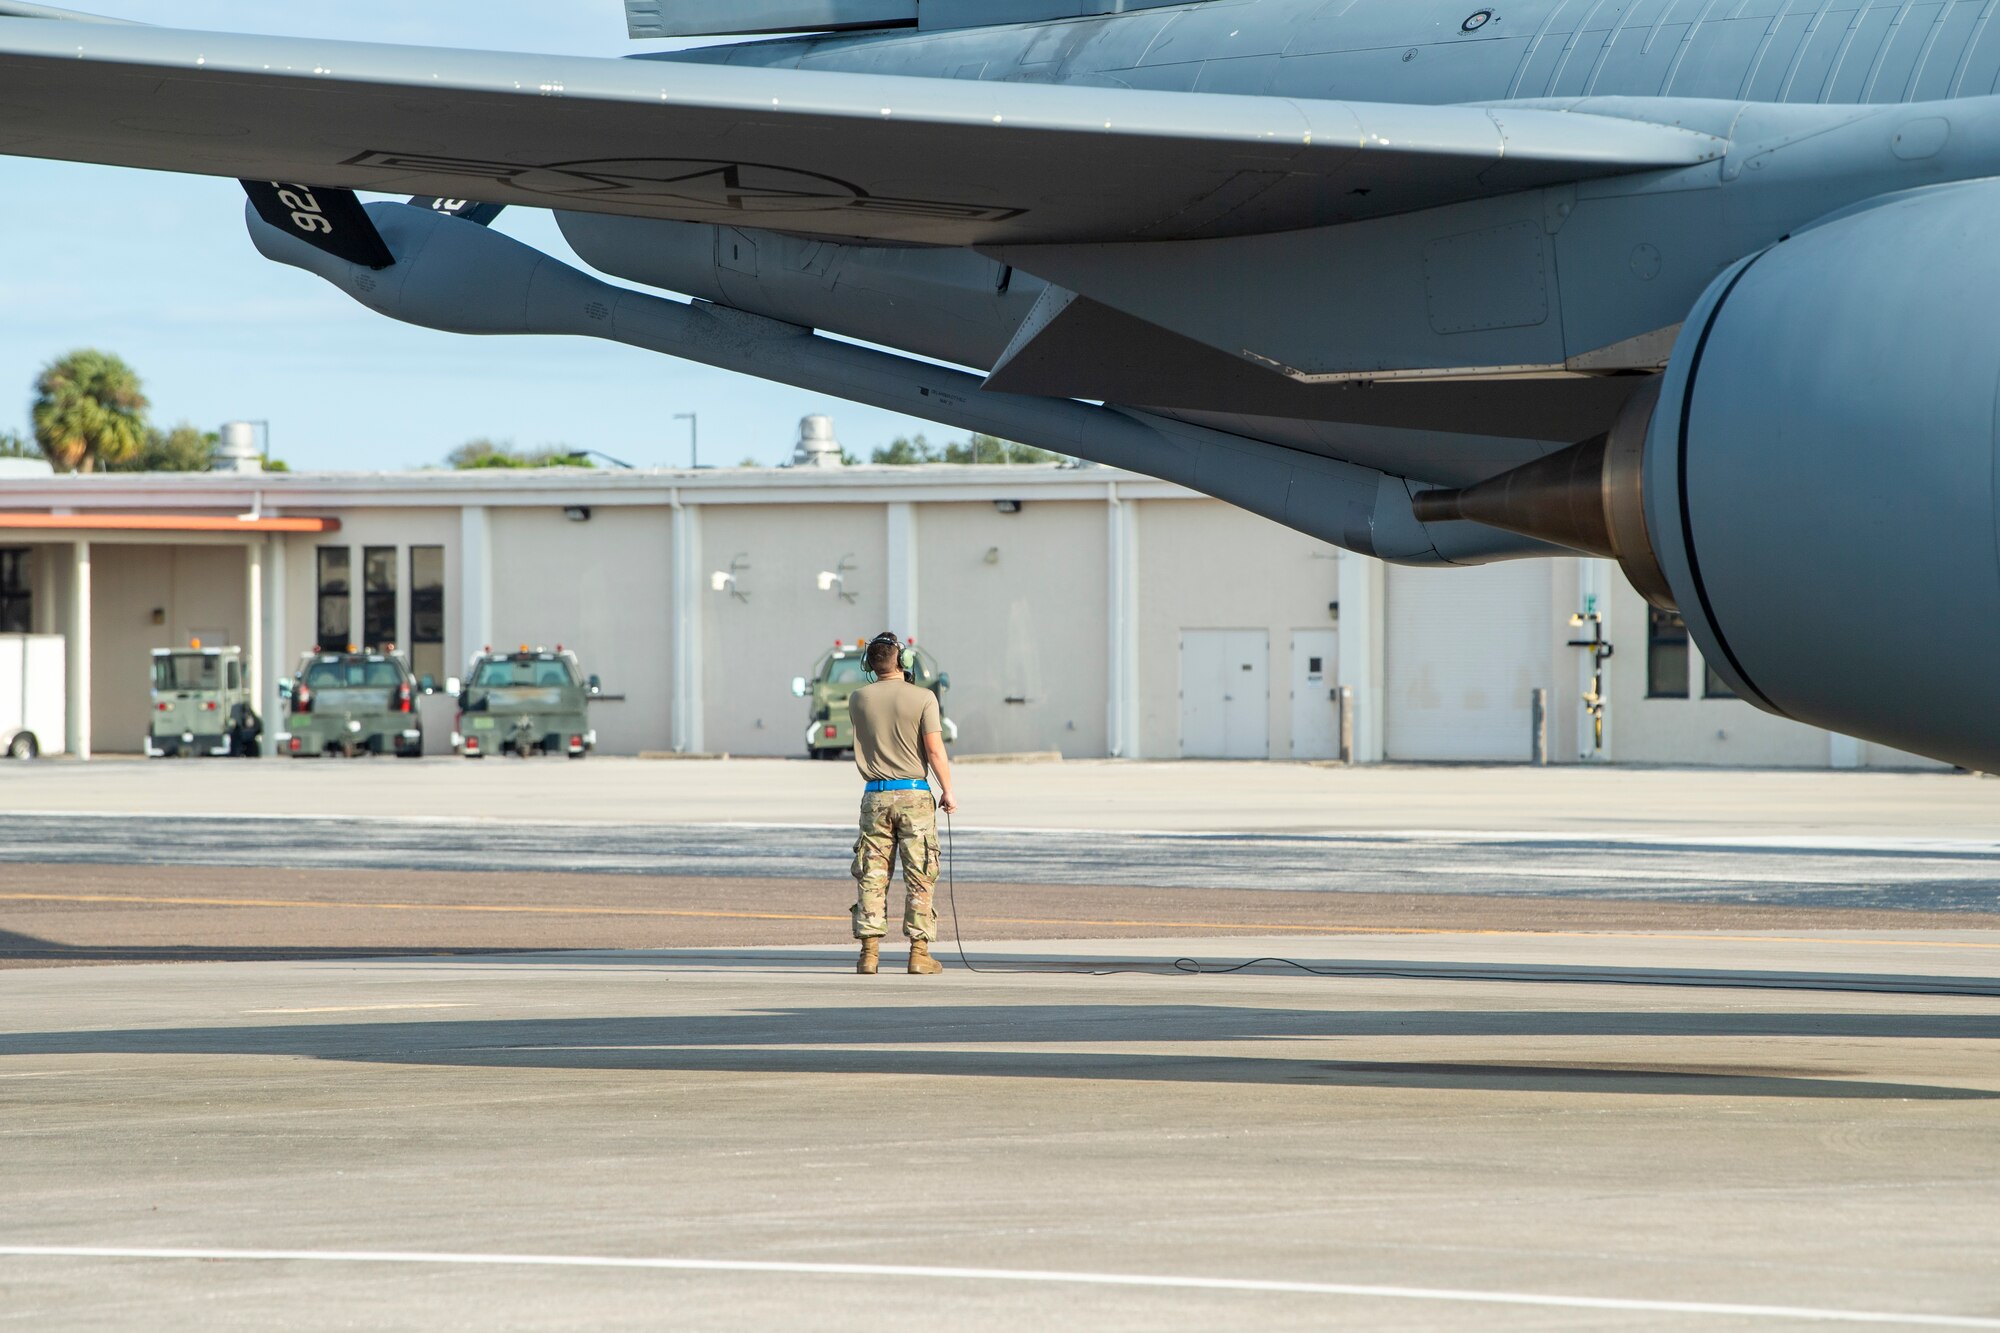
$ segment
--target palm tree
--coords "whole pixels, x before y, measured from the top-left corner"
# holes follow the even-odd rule
[[[70,353],[47,366],[36,381],[32,418],[35,437],[43,452],[59,472],[92,472],[125,460],[137,452],[146,440],[145,412],[149,405],[135,372],[116,355],[87,349]]]

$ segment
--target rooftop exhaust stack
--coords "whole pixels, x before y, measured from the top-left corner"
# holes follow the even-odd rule
[[[229,422],[222,425],[219,442],[212,457],[211,470],[216,472],[256,473],[264,471],[261,453],[256,444],[255,425],[247,422]]]
[[[801,419],[800,434],[791,462],[792,467],[818,467],[823,468],[843,466],[842,448],[836,439],[832,419],[824,415],[812,415]]]

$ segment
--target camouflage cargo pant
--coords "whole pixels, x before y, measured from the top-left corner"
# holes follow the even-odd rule
[[[861,806],[859,829],[851,872],[858,883],[858,901],[852,912],[855,939],[879,938],[887,934],[888,883],[895,858],[900,855],[905,886],[904,935],[913,940],[932,941],[935,937],[934,887],[939,871],[939,849],[934,798],[929,791],[910,790],[864,794]]]

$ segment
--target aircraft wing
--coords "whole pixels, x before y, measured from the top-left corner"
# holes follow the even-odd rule
[[[1569,110],[1413,106],[910,78],[658,61],[507,54],[0,17],[0,154],[490,202],[749,226],[885,241],[954,245],[1220,236],[1299,229],[1594,176],[1693,165],[1722,155],[1724,141],[1688,130]]]
[[[94,24],[128,24],[132,21],[75,11],[19,0],[0,0],[0,17],[52,19]]]

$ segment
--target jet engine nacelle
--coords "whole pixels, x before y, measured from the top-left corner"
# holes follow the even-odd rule
[[[1743,697],[1798,720],[1980,769],[2000,769],[2000,507],[1996,507],[1996,403],[2000,401],[2000,251],[1992,242],[2000,181],[1913,191],[1822,222],[1735,266],[1717,279],[1684,323],[1647,437],[1643,467],[1644,514],[1660,569],[1706,658]]]
[[[1976,768],[2000,771],[2000,428],[2000,250],[1989,238],[2000,209],[2000,181],[1988,180],[1899,194],[1828,218],[1723,271],[1687,317],[1661,383],[1635,398],[1609,433],[1462,490],[1419,493],[1413,508],[1420,521],[1472,520],[1620,561],[1633,585],[1653,603],[1679,609],[1708,661],[1742,697],[1782,716]]]

